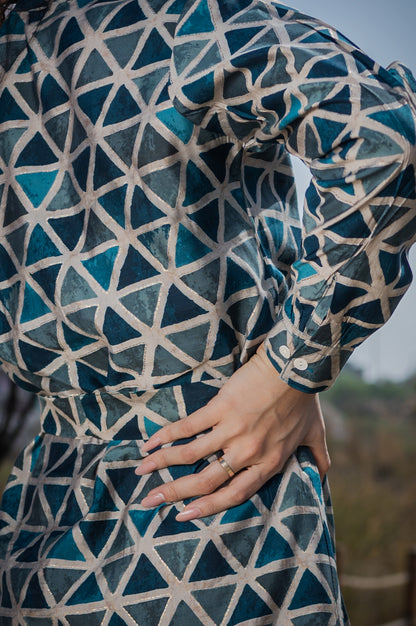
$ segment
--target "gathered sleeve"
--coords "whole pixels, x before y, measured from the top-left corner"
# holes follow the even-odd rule
[[[416,86],[410,72],[398,63],[384,70],[339,33],[324,23],[279,4],[266,1],[193,0],[187,2],[176,32],[170,92],[176,108],[196,124],[221,130],[225,135],[234,137],[248,153],[259,153],[278,142],[308,166],[313,178],[306,194],[303,219],[301,256],[292,266],[284,299],[276,312],[276,321],[265,342],[268,357],[286,382],[306,392],[320,391],[330,386],[356,346],[386,322],[409,286],[412,276],[406,255],[416,233],[415,144]]]

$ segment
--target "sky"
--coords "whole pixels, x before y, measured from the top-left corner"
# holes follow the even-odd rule
[[[416,76],[416,0],[292,0],[282,1],[283,4],[299,9],[303,12],[323,20],[339,30],[379,63],[385,66],[396,60],[406,64]],[[410,261],[415,279],[390,320],[383,327],[357,348],[350,359],[350,363],[360,367],[368,381],[383,379],[402,380],[416,373],[416,244],[410,252]],[[301,163],[295,163],[295,171],[301,203],[308,181],[308,171]]]

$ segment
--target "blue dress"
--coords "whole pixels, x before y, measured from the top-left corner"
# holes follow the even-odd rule
[[[212,458],[138,477],[133,473],[141,456],[140,444],[167,422],[180,419],[207,403],[230,376],[264,342],[270,360],[287,383],[308,393],[328,388],[355,347],[388,319],[412,280],[406,254],[415,236],[415,83],[409,71],[398,63],[384,70],[330,26],[269,0],[166,0],[20,0],[0,30],[0,361],[14,382],[39,394],[42,432],[18,457],[3,496],[0,517],[0,623],[5,626],[139,625],[143,626],[348,625],[337,578],[328,482],[321,483],[311,452],[301,447],[283,469],[244,504],[214,516],[182,523],[174,521],[181,502],[145,510],[139,502],[155,486],[205,466]],[[314,174],[300,222],[289,154],[301,157]]]

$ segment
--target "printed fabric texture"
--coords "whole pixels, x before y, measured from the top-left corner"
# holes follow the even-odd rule
[[[17,459],[3,497],[0,518],[0,622],[5,625],[76,626],[80,624],[189,626],[262,625],[347,625],[335,567],[328,481],[321,485],[313,457],[301,447],[284,469],[245,504],[213,517],[180,524],[173,520],[181,503],[147,511],[139,501],[154,486],[188,471],[198,471],[212,458],[190,467],[171,468],[140,479],[134,475],[142,442],[168,421],[177,420],[204,405],[265,339],[269,358],[286,382],[306,393],[329,388],[355,347],[388,319],[411,281],[407,252],[416,235],[415,148],[415,82],[409,71],[398,63],[383,69],[330,26],[278,3],[162,0],[20,0],[0,30],[0,362],[13,381],[39,394],[42,431]],[[307,192],[302,221],[298,213],[290,154],[303,159],[314,177]]]

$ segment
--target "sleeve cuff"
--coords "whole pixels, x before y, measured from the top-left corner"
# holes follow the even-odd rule
[[[325,346],[315,341],[313,337],[305,337],[293,328],[288,321],[280,318],[264,341],[264,345],[268,358],[279,373],[282,380],[295,389],[308,393],[316,393],[329,388],[335,381],[340,371],[352,353],[352,350],[343,348],[337,343],[330,346]]]

